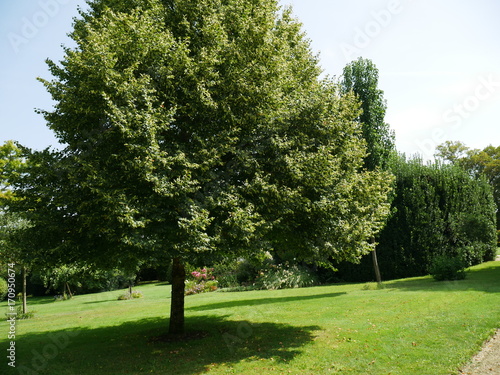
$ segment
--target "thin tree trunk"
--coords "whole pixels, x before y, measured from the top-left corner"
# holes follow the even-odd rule
[[[73,296],[69,286],[68,282],[66,282],[66,287],[70,297],[71,299]]]
[[[374,246],[374,250],[372,252],[372,257],[374,269],[375,274],[377,283],[380,285],[382,284],[381,274],[380,271],[378,263],[377,252],[376,254],[376,249]],[[375,238],[372,238],[372,243],[375,243]]]
[[[185,278],[186,276],[184,264],[182,262],[181,258],[177,257],[173,259],[172,276],[171,306],[169,332],[171,334],[180,334],[184,333],[184,308]]]
[[[22,266],[22,281],[23,285],[22,290],[22,302],[23,314],[26,314],[27,312],[27,271],[25,266]]]

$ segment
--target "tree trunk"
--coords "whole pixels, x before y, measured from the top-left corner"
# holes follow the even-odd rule
[[[70,298],[74,297],[73,296],[68,283],[67,281],[65,284],[65,286],[69,294]]]
[[[27,271],[25,266],[22,266],[22,284],[23,282],[22,291],[22,304],[23,314],[26,314],[27,312]]]
[[[182,262],[181,258],[177,257],[173,259],[172,278],[171,305],[170,317],[169,334],[180,334],[184,333],[184,308],[185,278],[186,276],[184,264]]]
[[[377,256],[376,249],[375,246],[373,252],[372,250],[372,255],[374,270],[376,278],[377,283],[380,285],[382,284],[381,274],[380,272]],[[375,238],[372,238],[372,243],[375,243]]]

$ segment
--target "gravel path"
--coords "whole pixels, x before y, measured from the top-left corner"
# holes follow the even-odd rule
[[[463,375],[500,375],[500,330],[498,330],[491,340],[485,343],[482,349],[472,360],[467,366],[463,368],[460,374]]]

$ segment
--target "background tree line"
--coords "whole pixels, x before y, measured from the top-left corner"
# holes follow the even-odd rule
[[[483,176],[487,179],[491,186],[493,191],[493,195],[497,208],[496,214],[497,216],[497,225],[500,225],[500,146],[497,147],[490,145],[482,149],[471,149],[461,142],[455,141],[447,141],[437,147],[436,158],[444,162],[459,166],[466,171],[472,176],[477,177]]]

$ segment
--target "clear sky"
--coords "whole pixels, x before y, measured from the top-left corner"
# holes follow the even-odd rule
[[[447,140],[459,140],[474,148],[482,148],[490,144],[500,146],[500,1],[494,0],[281,0],[281,4],[291,4],[298,19],[303,22],[305,30],[315,52],[319,53],[324,75],[339,76],[346,64],[360,56],[371,59],[380,71],[379,87],[383,90],[388,106],[386,120],[395,131],[397,150],[410,154],[419,153],[427,159],[432,157],[435,146]],[[85,0],[20,0],[0,2],[0,143],[12,138],[31,148],[40,149],[57,144],[56,140],[40,115],[35,114],[34,108],[51,109],[50,97],[36,77],[50,78],[44,61],[47,57],[58,62],[63,56],[61,44],[72,45],[66,34],[71,31],[72,18],[78,15],[77,6],[85,6]]]

